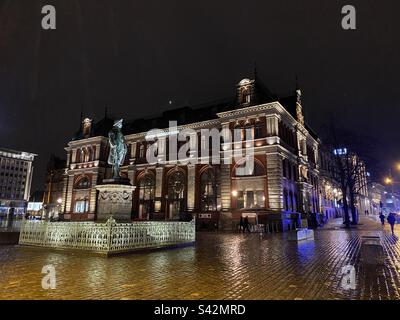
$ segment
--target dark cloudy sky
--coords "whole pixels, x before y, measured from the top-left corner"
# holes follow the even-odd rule
[[[378,157],[380,167],[388,167],[400,157],[399,132],[400,26],[398,1],[279,0],[261,1],[211,0],[147,1],[117,0],[0,0],[0,146],[39,153],[34,178],[34,189],[42,189],[45,166],[51,152],[64,157],[63,148],[79,125],[80,110],[83,104],[84,114],[96,120],[102,117],[106,104],[114,115],[129,118],[157,114],[169,108],[168,101],[173,100],[175,105],[194,104],[233,95],[235,84],[243,78],[252,76],[254,60],[257,62],[259,75],[273,92],[284,93],[293,90],[297,73],[303,93],[303,103],[306,110],[306,119],[316,130],[333,119],[342,125],[366,137],[375,137],[374,142],[369,144],[369,151]],[[51,4],[57,8],[57,31],[45,31],[41,29],[41,6]],[[341,8],[346,4],[355,5],[357,12],[357,31],[344,31],[341,27]]]

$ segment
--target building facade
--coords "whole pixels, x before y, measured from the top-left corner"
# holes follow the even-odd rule
[[[194,108],[186,107],[164,112],[161,117],[140,119],[124,123],[123,129],[128,150],[121,173],[136,187],[133,196],[132,220],[173,220],[196,216],[199,227],[217,227],[221,229],[231,229],[244,216],[253,217],[259,223],[274,221],[279,223],[280,229],[285,230],[295,227],[299,222],[300,214],[325,214],[329,217],[334,215],[339,194],[332,195],[325,187],[328,182],[333,191],[335,183],[328,167],[321,163],[321,142],[305,121],[302,110],[301,91],[297,89],[290,95],[283,97],[272,94],[257,76],[254,80],[244,79],[237,84],[235,97],[230,100],[212,103]],[[106,114],[102,120],[95,122],[89,118],[83,119],[79,130],[65,148],[67,155],[66,169],[64,174],[61,210],[61,218],[67,221],[96,220],[96,186],[111,176],[111,169],[107,163],[109,150],[107,134],[115,121]],[[192,129],[197,150],[210,150],[210,154],[196,153],[187,155],[198,160],[195,164],[175,160],[169,152],[158,152],[158,163],[150,164],[146,157],[152,144],[159,143],[159,149],[170,148],[172,136],[186,129]],[[252,170],[244,173],[239,168],[243,167],[246,158],[230,159],[231,163],[221,162],[217,164],[202,161],[211,157],[211,150],[216,144],[222,159],[226,150],[244,151],[250,144],[254,151],[254,165]],[[239,142],[213,141],[202,136],[202,129],[217,130],[223,135],[227,132],[242,132]],[[147,141],[148,130],[159,128],[164,134],[158,135],[156,141]],[[175,132],[169,128],[169,121],[177,121]],[[188,141],[178,141],[179,148]]]
[[[386,196],[387,194],[385,186],[379,183],[373,182],[368,185],[369,189],[369,193],[371,201],[371,205],[372,209],[371,214],[378,215],[382,212],[384,211],[384,207],[386,207]]]
[[[42,214],[43,218],[58,219],[61,211],[61,207],[64,187],[64,176],[66,169],[66,161],[52,154],[47,165],[45,188],[42,201],[43,207]]]
[[[33,163],[34,159],[37,155],[32,153],[0,148],[0,216],[5,216],[10,214],[17,215],[23,215],[26,211],[28,200],[29,202],[33,170]]]

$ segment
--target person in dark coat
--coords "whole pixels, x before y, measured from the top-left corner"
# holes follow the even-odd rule
[[[392,234],[394,235],[394,227],[396,220],[394,213],[393,214],[392,212],[388,215],[387,220],[391,227]]]
[[[239,226],[239,230],[244,232],[244,223],[242,215],[240,218]]]
[[[382,226],[384,226],[385,222],[385,215],[381,212],[379,216],[379,217],[381,221]]]
[[[250,234],[251,232],[251,231],[249,227],[249,221],[247,215],[244,219],[244,227],[243,232],[246,232],[246,229]]]

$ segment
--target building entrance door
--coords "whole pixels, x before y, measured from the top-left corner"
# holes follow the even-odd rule
[[[179,220],[182,212],[182,201],[180,200],[175,200],[171,202],[170,201],[169,210],[169,218],[172,220]]]

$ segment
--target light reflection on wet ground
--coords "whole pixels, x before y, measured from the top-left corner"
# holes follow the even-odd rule
[[[107,258],[87,254],[12,246],[0,246],[0,298],[5,299],[399,299],[400,251],[399,241],[386,232],[382,231],[377,223],[367,220],[359,230],[350,231],[327,229],[315,231],[315,241],[297,242],[287,242],[285,234],[267,235],[252,234],[198,233],[196,246],[170,250],[124,255]],[[372,233],[381,236],[387,258],[384,265],[372,271],[366,270],[359,261],[360,236]],[[42,267],[50,264],[54,265],[57,273],[57,287],[54,291],[41,289]],[[348,264],[354,265],[357,272],[355,290],[344,290],[341,285],[341,271],[343,266]]]

